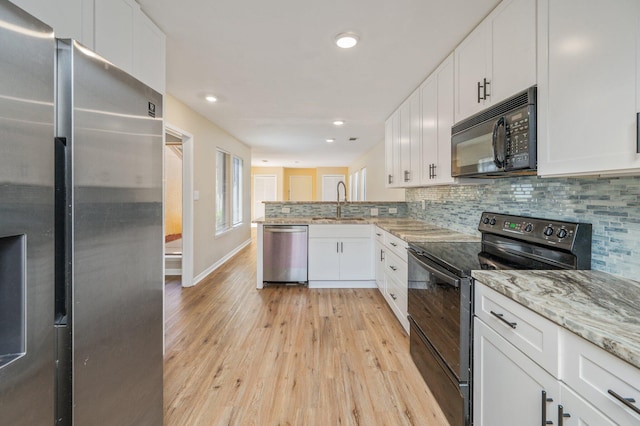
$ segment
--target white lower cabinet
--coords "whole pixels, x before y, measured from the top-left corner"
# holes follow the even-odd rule
[[[548,373],[482,321],[476,317],[474,321],[474,364],[473,411],[474,425],[497,426],[503,425],[538,426],[548,421],[555,421],[553,414],[554,404],[559,398],[559,385],[555,378]]]
[[[408,288],[407,281],[408,277],[407,254],[406,250],[407,244],[401,239],[376,226],[375,230],[376,240],[375,260],[376,281],[381,292],[388,304],[407,333],[409,333],[409,323],[407,318],[408,310]]]
[[[308,258],[309,256],[308,271],[309,281],[373,281],[375,277],[373,257],[373,244],[371,234],[371,225],[309,225]]]
[[[498,426],[551,424],[560,426],[587,425],[640,425],[640,404],[631,401],[640,401],[640,370],[571,332],[555,324],[476,281],[475,296],[473,383],[473,411],[474,425]]]

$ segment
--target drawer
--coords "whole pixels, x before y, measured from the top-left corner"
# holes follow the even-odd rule
[[[393,311],[407,333],[409,332],[409,325],[407,317],[408,305],[406,280],[404,284],[397,281],[391,276],[387,275],[385,278],[386,282],[385,293],[384,295]]]
[[[385,245],[392,251],[402,259],[404,259],[405,264],[407,261],[407,254],[406,250],[408,245],[405,241],[398,237],[387,232],[384,234],[385,238]]]
[[[386,233],[387,232],[377,226],[374,226],[374,235],[375,241],[380,243],[383,244],[384,244],[385,239],[384,237]]]
[[[592,343],[569,331],[563,329],[560,338],[560,343],[563,353],[561,369],[561,378],[567,385],[617,423],[621,425],[640,425],[640,415],[617,399],[608,391],[610,390],[623,398],[635,398],[633,405],[640,411],[640,370]]]
[[[392,278],[396,281],[400,283],[404,283],[405,290],[407,288],[408,272],[407,262],[403,260],[392,251],[387,250],[385,253],[385,274]]]
[[[519,349],[555,377],[559,378],[559,333],[560,327],[536,313],[482,284],[476,281],[474,285],[475,295],[475,315],[480,318],[495,331]]]
[[[334,239],[347,238],[371,238],[371,224],[348,225],[334,224],[314,224],[309,226],[309,238],[330,238]]]

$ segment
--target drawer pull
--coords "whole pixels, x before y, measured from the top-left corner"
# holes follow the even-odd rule
[[[541,418],[542,422],[541,423],[542,426],[548,425],[554,423],[551,421],[547,420],[547,403],[553,402],[553,399],[547,397],[547,392],[543,390],[541,393],[542,395],[542,399]]]
[[[391,265],[390,268],[391,270],[396,271],[397,271],[397,268],[396,267]]]
[[[397,247],[397,244],[392,242],[390,243],[393,247]]]
[[[377,236],[382,236],[382,234],[380,233],[376,233]]]
[[[391,297],[393,300],[397,300],[397,298],[393,293],[389,293]]]
[[[563,405],[558,405],[558,426],[563,426],[563,422],[565,418],[569,418],[572,416],[568,413],[564,413],[564,409]]]
[[[491,314],[509,326],[513,329],[516,329],[517,323],[515,322],[510,322],[504,319],[504,315],[500,313],[497,313],[493,311],[490,311]]]
[[[619,401],[635,412],[639,414],[640,414],[640,408],[639,408],[633,404],[637,401],[633,398],[625,398],[613,391],[613,390],[609,389],[608,392],[611,395]]]

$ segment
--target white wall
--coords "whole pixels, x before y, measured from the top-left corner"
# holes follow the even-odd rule
[[[226,132],[169,94],[165,98],[165,121],[193,135],[194,145],[194,190],[199,191],[199,200],[194,201],[194,276],[197,277],[219,263],[230,253],[250,241],[251,203],[251,155],[249,147]],[[243,159],[244,172],[243,209],[243,224],[217,237],[215,235],[215,203],[216,151],[218,147]]]
[[[366,166],[367,179],[366,177],[366,195],[367,201],[405,201],[405,189],[389,189],[385,188],[385,181],[386,177],[385,168],[385,153],[384,140],[382,140],[364,155],[352,163],[349,167],[349,173],[350,175]]]

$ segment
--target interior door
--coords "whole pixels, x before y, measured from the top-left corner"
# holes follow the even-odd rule
[[[337,186],[340,181],[346,182],[345,175],[322,175],[322,201],[337,201]],[[344,201],[344,192],[342,188],[340,188],[341,201]]]
[[[262,201],[277,201],[277,175],[254,175],[253,182],[253,202],[252,219],[260,218],[265,216],[265,206]]]

